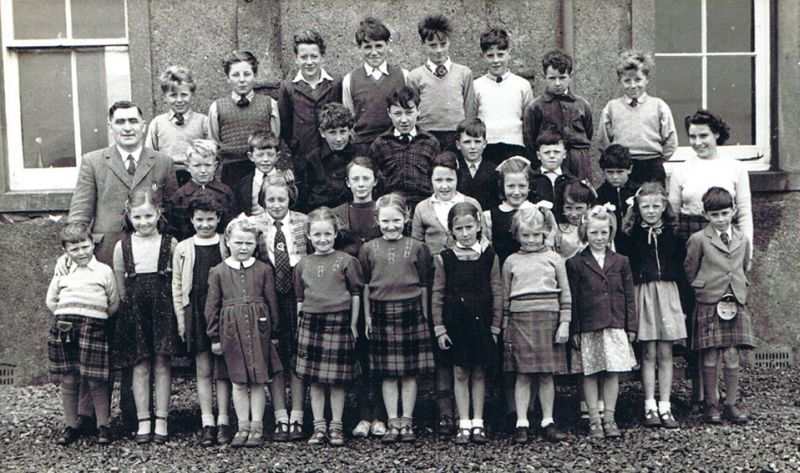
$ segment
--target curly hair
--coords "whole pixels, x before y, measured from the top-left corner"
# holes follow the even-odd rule
[[[687,134],[691,125],[707,125],[713,133],[718,135],[716,142],[717,145],[724,145],[726,141],[730,138],[730,126],[718,115],[713,113],[706,109],[698,109],[694,114],[686,116],[684,122]]]

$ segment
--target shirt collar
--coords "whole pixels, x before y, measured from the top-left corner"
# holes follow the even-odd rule
[[[141,156],[142,150],[142,146],[140,146],[135,150],[131,152],[124,151],[121,147],[117,145],[116,147],[124,164],[126,160],[128,155],[132,155],[136,164],[137,164]]]
[[[477,171],[482,163],[483,160],[482,155],[479,159],[473,162],[469,162],[465,160],[464,161],[468,169],[472,166],[474,166],[476,170]]]
[[[231,98],[234,102],[238,102],[239,101],[241,96],[238,94],[234,92],[232,92],[230,96]],[[250,91],[245,97],[248,101],[252,102],[253,99],[255,95],[255,91]]]
[[[183,115],[185,121],[189,121],[194,111],[190,109],[185,113]],[[174,111],[170,110],[169,115],[169,120],[174,121],[176,113]]]
[[[433,73],[435,72],[438,66],[438,65],[434,64],[429,58],[426,62],[426,67]],[[452,63],[451,59],[448,56],[448,58],[443,65],[448,73],[449,73],[451,69]]]
[[[193,186],[186,189],[188,194],[192,194],[199,189],[204,188],[209,188],[220,191],[220,192],[224,192],[220,186],[220,182],[218,180],[214,179],[207,184],[203,185],[198,183],[192,179],[188,182]]]
[[[486,75],[488,77],[487,78],[496,83],[497,81],[497,77],[501,77],[501,83],[506,81],[511,73],[508,69],[504,74],[500,76],[496,76],[488,71]]]
[[[482,252],[482,248],[481,245],[479,241],[476,241],[472,246],[468,247],[463,246],[460,242],[456,242],[456,246],[461,249],[469,249],[474,251],[479,254],[483,253]]]
[[[382,73],[382,74],[387,76],[389,75],[387,62],[385,60],[383,63],[376,68],[374,68],[366,63],[363,64],[364,70],[369,77],[372,73],[374,69],[376,69]]]
[[[534,204],[527,200],[521,204],[516,210],[520,210],[524,209],[540,207],[545,205]],[[502,211],[508,211],[515,210],[514,208],[504,202],[499,205]]]
[[[560,177],[563,173],[560,167],[553,171],[548,170],[541,166],[540,171],[542,175],[550,174],[554,174]]]
[[[99,269],[101,263],[93,256],[87,264],[86,267],[87,268],[93,271],[95,271]],[[76,269],[80,268],[80,266],[77,266]]]
[[[225,259],[225,263],[230,267],[234,269],[239,269],[242,265],[246,268],[249,268],[255,264],[255,258],[252,256],[243,262],[236,261],[233,257],[229,257]]]
[[[543,99],[548,102],[550,102],[556,99],[568,101],[570,102],[575,101],[575,97],[569,88],[563,95],[556,95],[552,94],[548,91],[545,91],[543,95]]]
[[[643,93],[640,97],[637,98],[637,104],[641,104],[645,102],[646,101],[648,97],[647,93]],[[633,99],[625,95],[624,98],[625,102],[629,105],[631,105],[633,100]]]
[[[417,129],[416,127],[410,131],[408,135],[412,137],[413,139],[418,134]],[[394,136],[399,138],[399,137],[403,135],[395,128],[393,128],[393,132]]]
[[[431,202],[434,204],[453,204],[459,203],[464,201],[464,196],[461,192],[456,191],[452,199],[446,201],[438,199],[434,193],[431,197]]]
[[[308,84],[313,88],[325,80],[331,81],[335,80],[322,68],[321,68],[319,81],[313,84],[308,81],[303,75],[300,69],[295,76],[292,81],[294,83],[300,82],[304,82]]]
[[[291,213],[287,212],[283,219],[277,220],[281,222],[284,228],[288,226],[289,225],[291,221],[290,217]],[[267,212],[266,211],[264,215],[267,221],[270,226],[274,225],[275,221],[277,221]]]
[[[732,238],[732,225],[729,225],[724,231],[729,236],[727,237]],[[724,232],[714,229],[714,230],[719,237],[721,238],[721,234]]]

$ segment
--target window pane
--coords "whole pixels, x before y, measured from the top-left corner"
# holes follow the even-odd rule
[[[754,50],[753,14],[753,0],[707,0],[707,46],[709,52],[750,52]]]
[[[755,126],[753,81],[755,72],[753,57],[709,57],[708,62],[708,108],[721,116],[731,127],[731,136],[726,144],[733,145],[737,144],[746,145],[754,144]]]
[[[656,39],[655,44],[658,52],[662,53],[677,52],[701,52],[701,0],[655,0],[655,21]]]
[[[682,124],[685,116],[692,114],[702,105],[702,90],[701,58],[673,57],[657,57],[650,89],[653,94],[667,102],[670,107],[678,129],[679,143],[685,144],[686,140]]]
[[[66,37],[66,16],[64,0],[14,0],[13,8],[14,35],[16,39],[50,39]]]
[[[108,104],[106,81],[105,52],[104,47],[94,49],[81,49],[76,52],[76,60],[80,122],[81,130],[81,152],[85,153],[92,150],[108,146],[107,122]]]
[[[25,168],[58,167],[75,167],[75,153],[74,128],[71,83],[70,51],[37,51],[19,52],[19,73],[21,118],[23,145],[23,162]]]
[[[71,13],[74,38],[126,38],[124,0],[71,0]]]

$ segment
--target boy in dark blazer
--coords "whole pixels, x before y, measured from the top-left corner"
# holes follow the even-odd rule
[[[293,169],[291,160],[280,151],[280,140],[274,133],[267,131],[254,131],[248,138],[248,159],[254,164],[255,169],[240,179],[233,187],[234,194],[238,213],[243,213],[249,216],[262,214],[265,210],[258,204],[258,198],[262,183],[266,177],[280,171],[290,174],[286,177],[294,178]]]
[[[487,145],[486,136],[486,127],[483,121],[478,118],[462,120],[457,127],[456,148],[460,151],[459,164],[457,175],[457,191],[474,198],[480,203],[482,209],[489,209],[499,205],[500,200],[496,170],[496,164],[483,158],[483,153]]]

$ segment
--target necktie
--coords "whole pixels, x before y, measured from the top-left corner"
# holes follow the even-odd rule
[[[176,125],[181,126],[185,123],[184,115],[181,113],[175,113],[175,121]]]
[[[497,76],[495,79],[496,83],[500,84],[503,80],[503,78],[501,76]]]
[[[128,155],[126,159],[127,163],[127,171],[129,175],[133,175],[135,174],[136,166],[135,160],[133,156],[132,155]]]
[[[250,101],[246,96],[247,95],[240,95],[240,97],[236,104],[239,107],[245,107],[249,105]]]
[[[286,238],[282,228],[283,223],[279,221],[274,221],[276,231],[274,239],[275,280],[275,286],[277,291],[283,294],[288,293],[291,285],[291,269],[287,247]]]
[[[637,98],[632,98],[631,101],[630,105],[632,108],[636,108],[637,107],[639,103]]]
[[[727,247],[731,246],[730,245],[730,240],[729,236],[727,232],[721,232],[720,236],[723,243]]]
[[[400,142],[407,145],[408,144],[411,142],[411,136],[408,134],[401,134],[399,138]]]
[[[443,65],[438,65],[435,70],[434,75],[439,78],[443,77],[447,74],[447,70],[445,66]]]
[[[476,174],[477,170],[477,166],[476,168],[475,164],[470,164],[469,167],[469,171],[472,177],[474,178]]]

